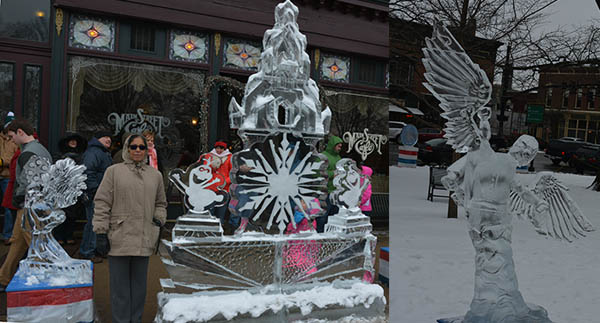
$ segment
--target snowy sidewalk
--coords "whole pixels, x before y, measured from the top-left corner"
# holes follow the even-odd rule
[[[447,219],[447,199],[437,198],[432,202],[426,200],[427,193],[428,167],[420,167],[413,169],[390,167],[390,238],[391,242],[390,269],[391,273],[390,300],[390,322],[407,323],[434,323],[436,319],[463,315],[467,312],[473,293],[474,265],[474,251],[467,233],[467,224],[459,208],[459,219]],[[570,190],[570,194],[597,229],[586,237],[570,244],[547,239],[534,232],[532,224],[514,218],[513,242],[514,258],[520,289],[527,302],[538,304],[546,308],[551,319],[558,323],[582,323],[597,322],[600,314],[600,193],[586,189],[594,177],[566,174],[555,174]],[[518,175],[518,179],[527,185],[536,175]]]

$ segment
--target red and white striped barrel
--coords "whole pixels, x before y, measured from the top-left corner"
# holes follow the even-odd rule
[[[418,147],[408,146],[400,146],[399,148],[398,159],[398,167],[411,167],[413,168],[417,166]]]

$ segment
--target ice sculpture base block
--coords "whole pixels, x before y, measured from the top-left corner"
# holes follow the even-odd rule
[[[94,318],[93,287],[92,273],[93,269],[91,261],[87,261],[85,272],[81,270],[81,276],[75,279],[58,271],[54,271],[45,276],[51,279],[40,280],[40,276],[31,274],[24,274],[21,266],[9,284],[6,289],[7,315],[7,320],[11,322],[64,322],[67,317],[69,322],[92,322]]]
[[[369,217],[361,213],[360,211],[356,213],[352,213],[348,210],[340,209],[340,213],[337,214],[328,218],[328,222],[325,226],[325,232],[329,232],[334,233],[336,232],[346,234],[346,235],[363,234],[371,232],[372,228]]]
[[[203,292],[188,294],[158,293],[158,311],[155,322],[255,322],[291,322],[310,319],[330,321],[352,316],[362,322],[367,321],[383,322],[386,301],[383,289],[378,285],[364,283],[358,280],[337,280],[332,283],[318,283],[313,285],[300,287],[296,286],[282,289],[274,285],[241,291],[219,292]]]
[[[374,277],[374,272],[376,237],[369,233],[348,235],[337,233],[318,234],[309,232],[289,235],[269,235],[261,233],[248,232],[237,236],[223,236],[218,239],[178,239],[173,242],[163,240],[160,254],[174,285],[194,290],[225,290],[258,288],[273,284],[284,286],[353,278]]]
[[[529,303],[526,304],[529,311],[517,317],[511,315],[510,323],[553,323],[548,317],[547,311],[541,306]],[[474,315],[468,315],[470,319],[465,319],[466,316],[440,319],[436,320],[437,323],[485,323],[506,322],[507,315],[502,315],[500,307],[498,307],[496,313],[494,313],[497,318],[487,316],[483,317],[474,317]]]
[[[185,242],[194,241],[203,241],[212,239],[219,240],[223,234],[223,230],[219,219],[213,216],[208,211],[203,213],[188,213],[177,218],[177,222],[172,231],[172,241],[178,242],[179,241]]]

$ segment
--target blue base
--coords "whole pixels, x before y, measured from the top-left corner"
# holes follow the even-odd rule
[[[459,317],[449,318],[439,319],[435,322],[440,323],[462,323],[464,316],[461,316]]]
[[[91,283],[85,284],[57,285],[50,285],[48,281],[42,281],[38,284],[32,285],[26,285],[27,280],[22,278],[19,274],[19,269],[6,288],[6,292],[15,292],[22,291],[39,290],[56,289],[71,288],[86,287],[93,286],[93,278]],[[91,268],[92,273],[91,278],[93,275],[93,262]]]

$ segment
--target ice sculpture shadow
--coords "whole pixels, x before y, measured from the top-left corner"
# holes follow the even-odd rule
[[[453,191],[452,198],[465,209],[469,225],[469,235],[476,252],[475,261],[475,281],[474,296],[466,316],[437,320],[441,323],[498,323],[502,322],[521,323],[551,323],[546,310],[540,306],[525,302],[518,288],[512,252],[512,211],[527,215],[538,233],[567,241],[584,236],[584,232],[593,230],[590,223],[581,213],[573,212],[577,207],[566,208],[555,202],[565,200],[565,191],[561,190],[555,179],[538,181],[538,193],[520,184],[516,177],[516,167],[530,164],[538,150],[538,144],[534,137],[523,135],[517,140],[507,153],[495,153],[489,145],[491,109],[486,106],[491,97],[492,87],[484,72],[473,62],[446,28],[436,22],[432,38],[427,38],[423,62],[426,70],[424,86],[440,101],[440,107],[445,111],[441,114],[447,121],[444,135],[455,150],[467,154],[448,168],[448,175],[441,179],[448,191]]]
[[[52,229],[65,220],[65,214],[62,209],[74,204],[85,189],[85,166],[75,164],[70,158],[59,160],[51,166],[47,159],[34,155],[29,160],[23,170],[27,178],[29,185],[26,192],[23,224],[25,229],[25,220],[29,224],[32,230],[32,238],[26,259],[21,260],[17,275],[24,279],[35,282],[48,282],[63,285],[91,282],[91,261],[71,258],[52,235]]]

